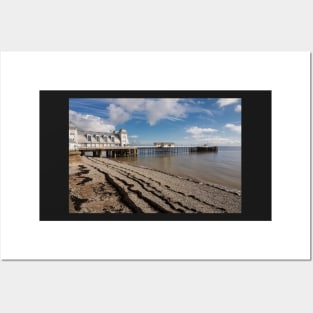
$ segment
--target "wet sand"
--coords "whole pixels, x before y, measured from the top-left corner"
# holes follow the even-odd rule
[[[222,186],[202,181],[196,179],[177,176],[150,169],[123,163],[110,159],[104,158],[82,157],[80,162],[70,163],[69,172],[69,187],[70,191],[69,208],[70,213],[224,213],[241,213],[241,193],[237,190],[230,190]]]

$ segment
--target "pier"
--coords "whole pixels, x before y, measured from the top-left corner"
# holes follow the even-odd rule
[[[122,157],[126,157],[130,156],[132,157],[137,156],[137,151],[138,153],[137,147],[79,147],[78,150],[82,156],[86,154],[86,152],[91,152],[94,158],[95,157],[104,157],[111,158]]]
[[[216,146],[208,147],[210,146],[182,146],[166,147],[144,146],[132,147],[80,147],[77,149],[83,157],[87,152],[92,154],[93,157],[104,157],[108,158],[125,157],[148,156],[168,155],[177,154],[185,154],[197,152],[218,152],[218,147]]]
[[[201,146],[183,146],[165,147],[145,146],[141,146],[143,147],[137,147],[138,151],[138,155],[150,155],[177,154],[181,154],[186,153],[186,154],[194,152],[216,152],[218,151],[218,147],[214,146],[215,147]]]

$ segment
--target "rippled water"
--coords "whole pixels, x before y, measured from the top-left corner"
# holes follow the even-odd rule
[[[219,147],[219,151],[216,153],[211,152],[193,153],[189,153],[172,155],[150,156],[139,156],[136,158],[118,158],[118,160],[131,164],[152,168],[173,174],[183,176],[194,178],[223,185],[232,188],[241,189],[241,147]]]

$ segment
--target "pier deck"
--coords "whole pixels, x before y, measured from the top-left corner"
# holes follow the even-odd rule
[[[147,155],[175,154],[185,153],[200,152],[218,152],[218,147],[216,146],[208,147],[210,146],[184,146],[166,147],[144,146],[139,146],[137,147],[80,147],[76,150],[79,151],[81,155],[85,155],[87,152],[91,152],[94,157],[105,157],[109,158],[124,157],[131,157]]]

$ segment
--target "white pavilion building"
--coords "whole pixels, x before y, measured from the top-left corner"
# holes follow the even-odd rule
[[[125,129],[121,129],[118,131],[114,130],[113,132],[105,132],[85,131],[79,130],[73,123],[69,123],[69,150],[76,150],[80,148],[94,148],[117,147],[124,147],[129,146],[127,131]]]

